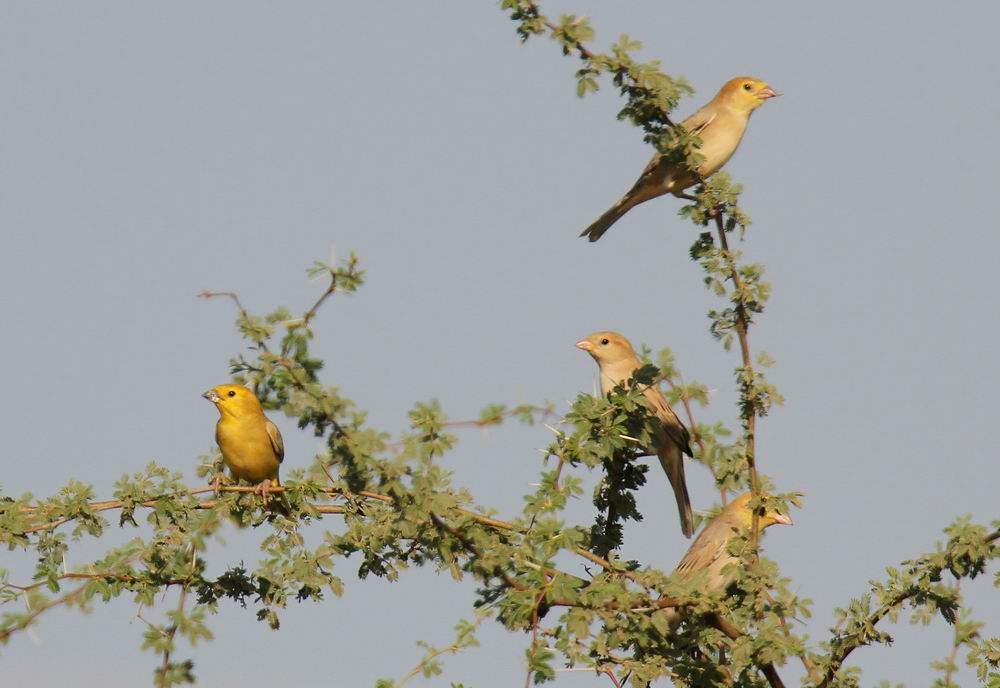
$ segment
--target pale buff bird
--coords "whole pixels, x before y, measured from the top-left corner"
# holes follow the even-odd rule
[[[716,592],[725,589],[733,580],[736,573],[734,565],[739,565],[739,559],[728,552],[728,548],[734,537],[752,527],[753,510],[748,506],[753,494],[747,492],[733,499],[699,534],[675,569],[674,574],[679,579],[689,578],[701,572],[706,572],[706,592]],[[774,510],[766,510],[759,514],[758,525],[760,532],[774,524],[793,525],[789,515]],[[677,610],[669,609],[664,611],[671,625],[675,625],[681,618]]]
[[[681,123],[685,130],[701,139],[700,154],[704,157],[695,174],[681,164],[676,164],[667,160],[658,152],[653,156],[632,188],[617,202],[580,235],[588,237],[591,242],[597,241],[611,226],[633,207],[651,199],[669,193],[682,198],[692,199],[684,190],[707,178],[722,168],[735,152],[745,132],[752,113],[768,99],[779,95],[766,82],[750,77],[737,77],[728,81],[712,100]]]
[[[230,470],[234,478],[245,480],[258,486],[258,492],[266,498],[270,487],[280,485],[278,471],[284,456],[283,440],[277,426],[264,415],[260,402],[251,390],[241,385],[228,384],[215,387],[201,395],[215,404],[220,414],[216,427],[216,439],[226,465]]]
[[[661,431],[656,439],[655,451],[673,489],[680,517],[682,533],[688,538],[692,536],[694,527],[692,509],[685,481],[683,455],[692,456],[689,432],[667,402],[659,388],[655,385],[647,388],[643,394],[661,423]],[[602,394],[607,394],[617,385],[627,382],[642,364],[628,340],[620,334],[613,332],[596,332],[579,341],[576,346],[590,354],[599,365]]]

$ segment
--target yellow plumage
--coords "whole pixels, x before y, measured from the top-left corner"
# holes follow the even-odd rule
[[[740,532],[747,532],[752,526],[753,510],[748,506],[753,494],[745,493],[734,499],[714,518],[705,527],[692,544],[673,572],[676,577],[682,579],[705,573],[705,591],[717,592],[725,589],[733,580],[735,573],[733,565],[739,565],[739,559],[729,553],[729,545]],[[793,525],[789,515],[775,511],[765,511],[759,515],[758,526],[761,531],[775,524]],[[668,609],[664,613],[671,626],[679,622],[681,616],[676,610]]]
[[[220,414],[216,429],[216,439],[225,463],[234,477],[261,486],[261,490],[265,495],[270,485],[280,485],[278,471],[284,456],[284,447],[280,433],[274,423],[265,416],[259,401],[252,391],[240,385],[220,385],[203,394],[205,398],[214,403]]]

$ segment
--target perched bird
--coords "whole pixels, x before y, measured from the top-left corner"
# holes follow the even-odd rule
[[[694,526],[692,510],[684,475],[683,453],[692,457],[689,432],[674,412],[657,386],[651,385],[643,393],[661,424],[661,431],[655,439],[655,451],[673,489],[680,517],[682,533],[689,538],[693,535]],[[579,341],[576,346],[590,354],[599,365],[602,394],[607,394],[617,385],[625,383],[642,364],[626,337],[614,332],[596,332]]]
[[[726,589],[736,573],[732,568],[725,570],[730,564],[738,563],[739,559],[728,552],[729,542],[741,531],[746,531],[752,527],[753,510],[748,506],[753,494],[747,492],[733,499],[700,533],[679,563],[674,572],[677,578],[688,578],[702,571],[707,572],[706,592],[715,592]],[[759,516],[758,521],[760,532],[774,524],[793,525],[789,515],[775,511],[764,511]],[[665,610],[672,626],[679,621],[680,615],[675,609]]]
[[[710,102],[682,122],[679,126],[701,139],[700,153],[704,158],[695,175],[681,163],[675,164],[656,152],[631,189],[579,236],[587,236],[591,242],[597,241],[611,226],[633,207],[653,198],[669,193],[682,198],[693,199],[683,191],[713,174],[723,167],[735,152],[746,130],[751,114],[768,99],[779,95],[766,82],[750,77],[736,77],[727,82]]]
[[[226,465],[230,470],[234,478],[245,480],[258,486],[258,492],[266,498],[270,487],[280,485],[278,471],[284,456],[283,440],[277,426],[264,415],[260,402],[251,390],[241,385],[226,384],[215,387],[201,395],[215,404],[221,415],[216,427],[216,439]],[[217,485],[221,474],[216,480]]]

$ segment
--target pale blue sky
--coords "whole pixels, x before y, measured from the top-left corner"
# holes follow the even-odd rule
[[[0,137],[0,318],[3,322],[5,493],[49,494],[71,477],[89,482],[105,497],[118,477],[154,459],[193,479],[197,455],[211,446],[216,413],[198,394],[227,379],[228,359],[241,348],[230,304],[193,298],[201,289],[234,289],[251,310],[308,306],[322,287],[303,274],[312,260],[357,251],[370,280],[357,296],[330,301],[317,324],[316,353],[328,360],[325,377],[369,410],[375,426],[398,431],[414,401],[438,398],[453,418],[473,417],[489,402],[565,402],[593,385],[594,364],[572,344],[594,329],[618,329],[637,342],[673,347],[685,374],[712,387],[714,405],[699,416],[734,421],[732,370],[737,360],[708,336],[705,311],[716,304],[686,252],[697,230],[675,215],[679,202],[665,198],[633,210],[596,246],[575,236],[633,182],[649,154],[637,130],[614,119],[620,101],[610,86],[581,102],[574,95],[575,64],[545,37],[522,46],[496,2],[4,4],[0,5],[0,78],[5,94]],[[781,489],[806,493],[794,528],[770,531],[766,551],[816,604],[807,632],[823,639],[836,606],[863,592],[884,567],[929,550],[955,515],[997,518],[996,387],[995,260],[1000,241],[993,205],[1000,148],[996,29],[1000,14],[993,3],[609,3],[543,1],[544,11],[588,14],[602,49],[626,31],[698,90],[678,114],[695,110],[730,76],[753,73],[786,94],[760,110],[728,171],[747,187],[742,204],[755,220],[743,249],[766,267],[775,292],[752,343],[777,359],[770,376],[788,400],[759,426],[759,462]],[[475,586],[416,570],[397,584],[357,580],[350,560],[337,567],[348,584],[346,598],[290,608],[277,634],[230,604],[209,621],[217,639],[192,651],[201,686],[363,686],[404,673],[422,654],[415,640],[447,643],[455,620],[467,617]],[[87,616],[55,611],[0,651],[4,677],[14,683],[130,686],[147,684],[156,658],[139,650],[143,625],[126,600]],[[536,474],[547,430],[512,427],[464,433],[449,465],[482,502],[512,515]],[[896,628],[896,648],[857,651],[866,686],[882,680],[929,684],[928,662],[949,651],[950,629],[938,621],[931,628]],[[447,662],[445,678],[481,688],[522,684],[525,639],[490,624],[481,632],[482,647]],[[656,472],[639,498],[648,520],[631,530],[627,554],[669,569],[687,548]],[[291,466],[308,464],[318,442],[279,416]],[[253,538],[229,533],[229,546],[211,555],[214,568],[256,557]],[[1000,619],[999,597],[984,578],[966,587],[981,619]],[[693,467],[688,476],[696,509],[712,503],[709,476]],[[559,676],[557,686],[608,686],[610,682],[575,673]],[[0,566],[25,571],[24,554],[4,552]],[[89,545],[73,551],[70,565],[102,551]],[[797,666],[782,671],[794,686]]]

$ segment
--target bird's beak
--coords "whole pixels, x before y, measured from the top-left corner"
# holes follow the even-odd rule
[[[758,92],[758,96],[762,99],[767,99],[780,96],[781,95],[769,87],[765,87]]]
[[[213,390],[209,390],[202,394],[201,396],[206,399],[213,403],[215,403],[221,400],[221,397]]]
[[[789,525],[789,526],[793,525],[793,521],[789,515],[780,513],[778,513],[773,517],[776,524]]]
[[[574,345],[578,348],[583,350],[587,352],[592,352],[594,348],[593,344],[587,340],[582,340],[578,342]]]

